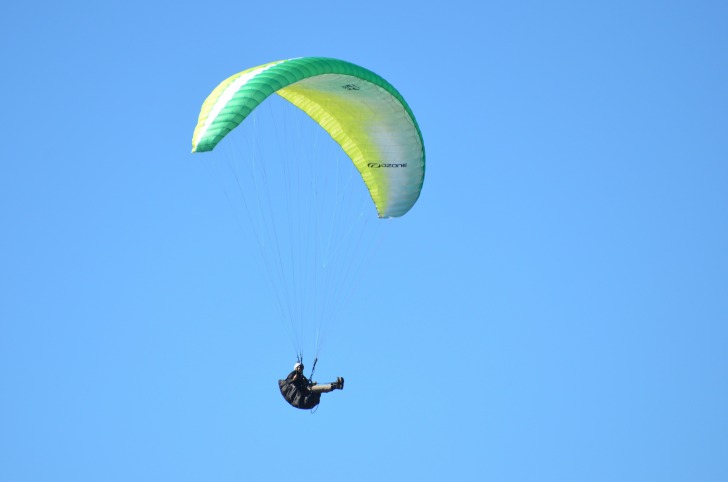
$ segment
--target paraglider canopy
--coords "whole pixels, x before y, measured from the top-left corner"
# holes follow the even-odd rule
[[[412,112],[402,96],[391,84],[373,72],[345,61],[319,57],[306,57],[273,62],[249,69],[232,76],[221,83],[204,102],[192,140],[192,153],[210,151],[233,129],[238,125],[262,102],[275,92],[306,113],[331,135],[351,159],[365,182],[380,217],[398,217],[406,213],[418,199],[424,179],[425,155],[421,132]]]

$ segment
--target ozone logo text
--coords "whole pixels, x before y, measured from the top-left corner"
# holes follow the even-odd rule
[[[371,168],[406,168],[408,164],[404,163],[368,163],[368,167]]]

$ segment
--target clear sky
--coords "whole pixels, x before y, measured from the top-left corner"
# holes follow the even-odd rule
[[[728,481],[728,66],[728,8],[724,2],[686,1],[360,2],[80,2],[64,2],[4,2],[0,8],[0,44],[3,151],[0,160],[0,481],[278,481],[307,477],[333,480],[600,481]],[[201,103],[222,78],[268,61],[300,56],[339,57],[377,72],[400,90],[416,115],[425,140],[428,168],[420,202],[394,226],[361,278],[361,287],[336,323],[317,373],[322,381],[345,375],[346,390],[326,395],[316,414],[291,409],[275,387],[295,362],[267,290],[231,218],[225,195],[189,146]]]

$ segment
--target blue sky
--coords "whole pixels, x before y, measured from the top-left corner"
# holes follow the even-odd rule
[[[0,481],[288,480],[302,471],[333,480],[658,481],[719,481],[728,479],[728,223],[727,219],[728,132],[728,10],[722,2],[449,2],[435,7],[413,2],[312,2],[271,6],[224,1],[211,5],[189,2],[7,2],[0,7],[4,151],[0,168]],[[361,276],[362,296],[355,296],[332,333],[318,372],[320,379],[346,376],[346,390],[328,395],[315,415],[287,407],[274,384],[294,362],[269,294],[244,249],[223,193],[189,145],[201,103],[222,78],[272,60],[310,55],[341,58],[376,71],[399,89],[416,114],[427,149],[427,172],[420,202],[387,233],[387,244],[408,249],[380,250]],[[394,294],[371,296],[384,286]]]

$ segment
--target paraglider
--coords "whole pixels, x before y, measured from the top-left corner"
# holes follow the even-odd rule
[[[344,378],[338,377],[336,381],[329,384],[321,385],[306,378],[303,373],[304,367],[303,363],[297,362],[294,366],[294,370],[283,380],[278,381],[281,393],[286,401],[294,407],[302,409],[311,409],[318,405],[320,401],[321,394],[330,392],[334,390],[343,390],[344,386]]]
[[[424,179],[425,155],[422,134],[409,105],[392,85],[374,72],[345,61],[320,57],[305,57],[273,62],[245,70],[226,79],[216,87],[203,103],[192,139],[192,153],[211,151],[232,131],[256,111],[274,93],[304,113],[339,146],[361,179],[380,219],[400,217],[409,211],[419,198]],[[344,170],[343,164],[293,156],[290,167],[283,169],[284,182],[279,185],[269,181],[279,159],[257,159],[250,165],[262,172],[247,189],[239,186],[244,175],[235,170],[235,179],[242,196],[249,195],[266,182],[270,184],[253,201],[244,200],[246,213],[253,226],[268,278],[275,290],[281,316],[289,325],[298,361],[302,360],[301,326],[316,322],[314,359],[318,359],[321,337],[329,323],[337,316],[340,303],[349,296],[355,273],[354,262],[368,259],[353,251],[367,244],[352,226],[361,219],[364,225],[369,224],[369,216],[345,214],[339,205],[342,197],[358,190],[358,186],[348,183],[336,188],[336,198],[324,199],[332,184],[322,179],[326,172]],[[314,385],[303,376],[302,365],[278,383],[284,398],[296,408],[311,408],[318,404],[322,393],[343,388],[343,377],[327,385]],[[289,193],[301,186],[310,189],[312,201],[303,201]],[[279,205],[288,210],[277,220],[270,213]],[[331,227],[322,212],[332,208]],[[256,154],[260,148],[254,138],[255,147],[248,150]]]

